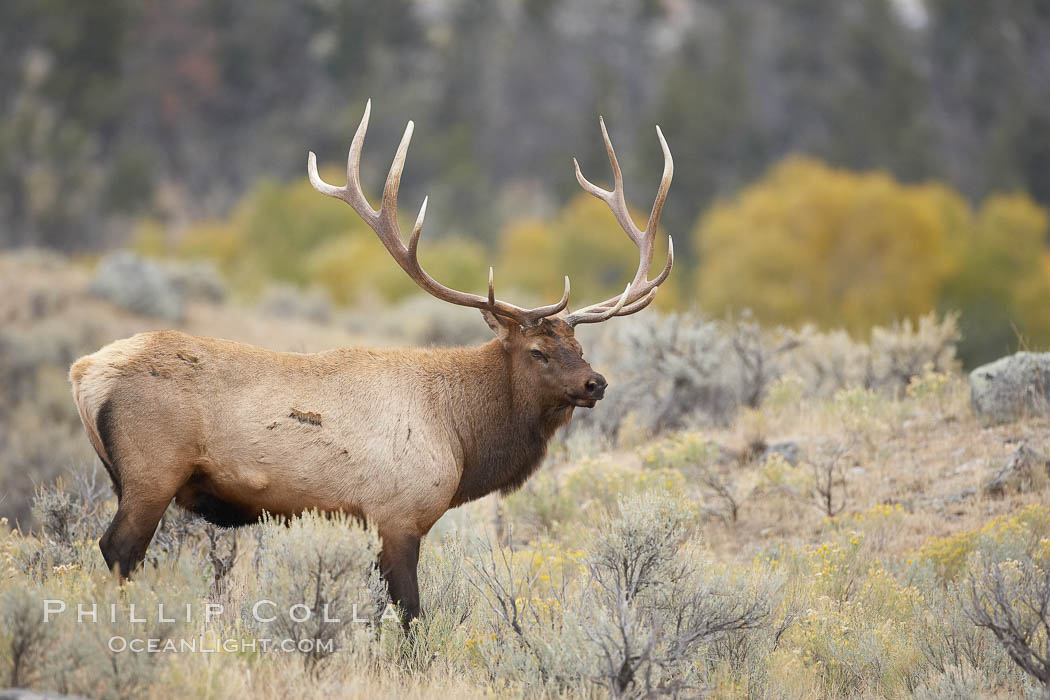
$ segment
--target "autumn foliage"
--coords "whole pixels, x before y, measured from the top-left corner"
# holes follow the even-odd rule
[[[960,311],[960,356],[968,366],[1025,346],[1038,349],[1050,343],[1050,316],[1044,309],[1050,294],[1050,254],[1047,249],[1048,214],[1024,194],[992,195],[975,208],[959,192],[939,183],[905,184],[882,172],[861,173],[833,168],[813,158],[795,156],[784,160],[753,185],[711,207],[697,222],[690,242],[679,232],[676,269],[657,295],[657,307],[730,315],[749,308],[764,324],[847,329],[857,339],[866,339],[872,328],[934,312]],[[256,297],[270,280],[321,289],[337,304],[394,303],[417,291],[364,224],[343,206],[319,197],[304,178],[288,184],[262,181],[225,218],[200,222],[181,234],[163,233],[158,225],[143,224],[136,243],[141,252],[214,259],[243,296]],[[581,192],[552,213],[509,220],[490,245],[442,228],[459,222],[428,223],[418,252],[423,265],[435,277],[456,288],[483,294],[489,265],[494,265],[497,289],[537,303],[559,297],[566,273],[572,279],[571,307],[618,294],[633,274],[637,253],[603,203]],[[651,275],[663,265],[666,247],[661,233]],[[645,222],[642,214],[632,209],[636,222]]]
[[[795,325],[812,320],[825,327],[843,326],[855,334],[865,334],[872,326],[919,315],[932,309],[961,310],[964,339],[961,355],[972,362],[1016,349],[1019,334],[1024,341],[1038,345],[1050,342],[1050,317],[1044,310],[1050,295],[1050,278],[1045,269],[1047,214],[1024,195],[993,195],[974,210],[961,195],[940,184],[903,185],[885,173],[857,173],[835,169],[811,158],[791,157],[772,169],[759,182],[711,208],[693,232],[701,263],[694,287],[701,307],[719,314],[750,307],[762,321]]]

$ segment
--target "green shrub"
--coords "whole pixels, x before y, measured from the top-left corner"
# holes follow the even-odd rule
[[[969,598],[965,605],[967,615],[975,625],[991,633],[1017,666],[1034,679],[1043,689],[1050,688],[1050,570],[1040,567],[1029,559],[1018,561],[1013,560],[991,564],[979,563],[973,572]]]
[[[643,465],[662,471],[680,472],[688,484],[694,485],[710,499],[709,511],[733,522],[737,520],[741,505],[756,487],[754,475],[735,468],[735,461],[726,460],[724,450],[718,445],[695,434],[683,433],[652,446],[642,453]]]
[[[593,460],[584,460],[580,465],[559,475],[543,472],[532,478],[523,488],[506,499],[507,514],[512,521],[524,525],[526,534],[547,534],[578,545],[582,536],[581,525],[592,522],[606,513],[615,512],[619,498],[623,495],[662,490],[681,497],[686,495],[686,479],[675,469],[659,468],[639,470],[600,463]]]
[[[42,599],[26,588],[8,588],[0,596],[0,645],[4,649],[0,656],[6,667],[0,668],[0,676],[9,688],[31,687],[44,680],[50,672],[48,668],[49,653],[54,642],[55,628],[45,624],[43,618],[44,605]]]
[[[246,598],[254,606],[263,600],[270,601],[272,606],[254,611],[242,610],[242,618],[246,626],[262,638],[293,640],[309,668],[338,651],[349,652],[367,647],[370,634],[366,623],[376,623],[386,611],[385,587],[380,582],[376,565],[380,545],[374,528],[367,528],[350,516],[308,512],[289,521],[268,519],[261,525],[256,559],[257,575],[251,579]]]
[[[655,491],[619,500],[619,514],[604,519],[590,542],[583,573],[540,579],[541,567],[517,565],[514,553],[483,546],[473,563],[478,589],[492,610],[493,634],[483,642],[482,656],[493,679],[526,678],[543,690],[559,693],[595,685],[613,697],[636,697],[697,692],[704,684],[697,662],[701,648],[732,633],[743,633],[761,627],[769,612],[765,595],[741,581],[709,576],[696,551],[682,551],[693,515],[689,507],[667,493]]]
[[[945,580],[954,580],[967,570],[972,556],[978,552],[985,562],[994,563],[1016,560],[1033,559],[1050,564],[1050,509],[1040,504],[1031,504],[1011,514],[995,517],[978,530],[964,531],[951,536],[930,538],[914,553],[916,558],[930,560],[939,576]]]

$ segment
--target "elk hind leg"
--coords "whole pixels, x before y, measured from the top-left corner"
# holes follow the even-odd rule
[[[119,490],[117,513],[98,543],[109,570],[117,568],[122,577],[127,578],[142,561],[162,516],[177,492],[190,478],[193,469],[191,457],[174,442],[159,435],[148,442],[134,439],[137,432],[124,426],[134,426],[137,418],[132,412],[121,407],[140,405],[147,399],[133,394],[123,403],[115,403],[113,398],[107,401],[106,410],[100,414],[98,432],[111,466],[114,483]]]
[[[117,514],[98,543],[108,568],[112,570],[117,566],[121,577],[128,578],[143,559],[161,518],[173,496],[174,492],[135,493],[126,489],[119,502]]]
[[[116,515],[98,544],[109,569],[117,567],[122,578],[128,578],[143,559],[160,521],[179,488],[189,477],[188,470],[175,467],[179,462],[173,450],[158,450],[156,454],[147,456],[137,449],[124,449],[119,451],[119,457],[114,460],[121,476],[121,494]],[[174,466],[161,468],[150,467],[157,464]]]

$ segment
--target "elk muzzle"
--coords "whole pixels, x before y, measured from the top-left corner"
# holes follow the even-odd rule
[[[573,397],[574,402],[576,406],[592,408],[597,401],[602,399],[608,384],[605,378],[600,373],[592,372],[584,382],[581,393]]]

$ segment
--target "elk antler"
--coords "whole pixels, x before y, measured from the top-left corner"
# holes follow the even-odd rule
[[[374,231],[394,259],[416,284],[436,298],[458,305],[486,310],[514,321],[524,327],[536,326],[543,318],[560,313],[567,306],[570,289],[569,277],[565,277],[564,293],[560,301],[551,305],[527,309],[495,299],[492,270],[490,266],[488,296],[484,297],[451,289],[434,280],[420,265],[417,259],[417,248],[427,206],[427,197],[423,202],[406,248],[397,219],[397,196],[403,169],[414,126],[409,120],[384,185],[381,205],[378,211],[372,209],[362,191],[359,169],[362,149],[369,119],[371,103],[369,99],[362,119],[352,141],[348,157],[346,187],[336,187],[325,182],[318,176],[315,153],[310,152],[308,158],[308,173],[312,186],[321,193],[341,200],[349,204]]]
[[[645,231],[639,230],[631,218],[624,196],[622,174],[603,119],[599,118],[601,129],[613,173],[614,182],[613,191],[601,189],[590,182],[582,175],[577,159],[573,159],[577,179],[583,189],[606,203],[612,211],[620,225],[639,249],[640,261],[636,274],[622,295],[575,311],[567,315],[564,320],[570,325],[599,322],[615,316],[625,316],[642,310],[651,303],[660,284],[667,278],[673,264],[673,240],[668,236],[668,253],[666,265],[657,277],[652,280],[647,279],[655,248],[655,238],[663,205],[673,176],[673,161],[659,125],[656,129],[664,158],[664,169],[653,207]]]

